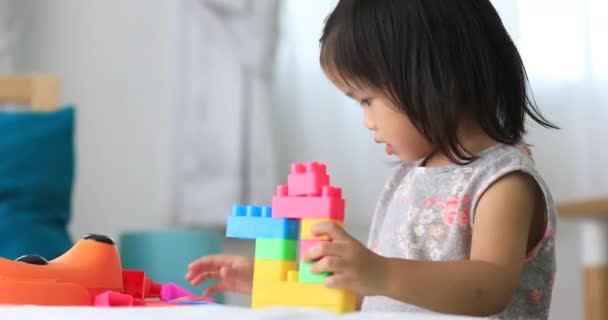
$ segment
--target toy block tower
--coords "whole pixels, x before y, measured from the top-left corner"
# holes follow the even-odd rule
[[[322,242],[332,240],[325,237],[313,237],[310,231],[312,226],[317,223],[330,220],[342,225],[344,217],[345,203],[341,193],[341,189],[330,186],[330,178],[327,174],[325,164],[312,162],[305,164],[296,163],[292,165],[287,186],[278,185],[276,194],[272,200],[272,207],[234,206],[227,224],[227,237],[256,240],[252,302],[252,308],[259,308],[277,306],[315,307],[340,313],[353,311],[355,307],[355,296],[353,292],[326,288],[321,283],[328,274],[311,274],[310,269],[313,263],[299,262],[308,249]]]

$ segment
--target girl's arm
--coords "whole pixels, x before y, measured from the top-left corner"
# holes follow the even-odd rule
[[[419,262],[385,257],[385,269],[387,276],[378,288],[379,294],[435,311],[445,313],[481,316],[486,316],[499,313],[510,303],[517,288],[526,253],[533,218],[535,214],[544,214],[544,200],[542,194],[535,181],[528,174],[514,173],[500,179],[486,191],[480,200],[476,209],[470,260],[449,262]],[[541,222],[533,233],[543,232],[543,226]]]

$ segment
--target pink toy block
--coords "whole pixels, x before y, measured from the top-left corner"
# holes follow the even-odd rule
[[[185,297],[196,297],[194,294],[174,283],[171,282],[166,284],[162,285],[161,289],[160,294],[161,301],[169,301]]]
[[[320,218],[340,220],[344,220],[345,201],[341,197],[341,189],[328,186],[322,187],[321,197],[299,197],[289,196],[288,186],[277,186],[277,192],[272,201],[272,218],[294,218],[298,219],[307,218]]]
[[[94,305],[97,306],[111,307],[116,306],[134,306],[134,300],[133,296],[126,294],[119,293],[111,291],[107,291],[107,292],[97,295],[94,300]]]
[[[299,247],[299,260],[301,261],[305,260],[303,258],[307,251],[313,247],[321,243],[326,242],[330,242],[326,240],[300,240]]]
[[[288,196],[303,196],[312,195],[317,196],[321,195],[323,186],[329,186],[330,182],[330,178],[327,174],[325,164],[314,162],[310,162],[305,165],[300,163],[294,163],[291,167],[291,172],[288,176]]]

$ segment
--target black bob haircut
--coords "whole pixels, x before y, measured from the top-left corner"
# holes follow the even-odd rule
[[[475,159],[463,146],[457,134],[459,124],[465,116],[474,121],[494,140],[509,145],[521,143],[526,132],[525,121],[527,115],[543,127],[558,129],[542,116],[528,90],[529,83],[521,57],[490,0],[340,0],[326,21],[320,41],[321,45],[320,63],[325,72],[356,88],[368,88],[381,93],[403,112],[436,149],[455,163],[466,164]]]

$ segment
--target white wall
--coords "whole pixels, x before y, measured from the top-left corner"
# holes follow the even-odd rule
[[[21,14],[26,17],[21,26],[23,38],[16,63],[18,72],[52,72],[62,79],[62,102],[77,104],[77,173],[71,230],[74,237],[93,232],[116,236],[120,230],[164,227],[168,220],[169,163],[170,159],[172,79],[175,68],[175,0],[88,1],[74,0],[56,0],[50,1],[20,0]]]
[[[168,226],[170,178],[169,171],[173,120],[171,110],[176,56],[174,49],[176,42],[175,0],[133,0],[123,1],[97,0],[19,0],[27,20],[23,25],[23,41],[17,61],[17,71],[43,71],[58,74],[63,80],[63,101],[76,103],[78,109],[77,148],[77,174],[72,231],[75,236],[93,232],[116,236],[121,230],[159,228]],[[300,0],[287,0],[283,2],[288,18],[284,19],[283,42],[280,49],[275,112],[275,129],[278,139],[279,176],[284,181],[290,162],[315,160],[327,162],[334,184],[344,187],[349,209],[346,226],[360,239],[365,239],[368,220],[381,187],[392,170],[390,162],[384,157],[382,148],[374,144],[371,136],[362,125],[358,107],[344,98],[324,79],[317,61],[317,43],[321,21],[331,8],[330,0],[314,6]],[[574,223],[562,222],[559,231],[558,258],[559,270],[551,319],[578,319],[581,315],[578,228]],[[553,146],[540,144],[538,149],[540,166],[550,184],[562,184],[559,174],[561,168],[552,165]],[[229,242],[229,252],[251,252],[250,243]],[[567,187],[558,187],[559,197],[567,195]],[[239,297],[238,303],[246,303],[247,298]]]

